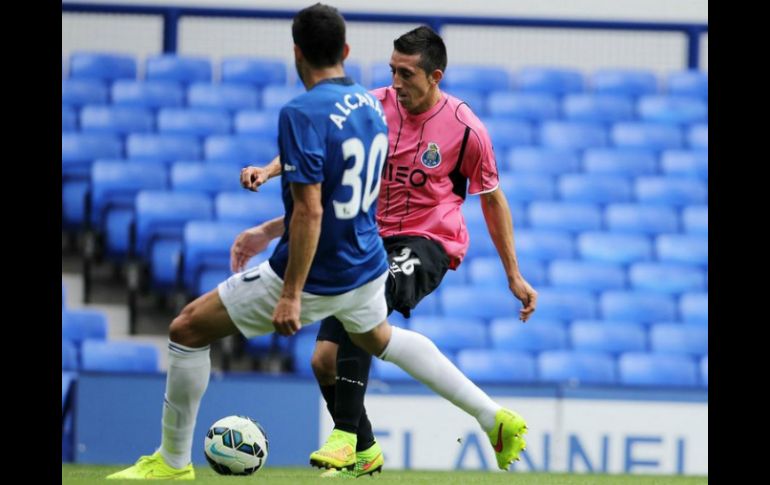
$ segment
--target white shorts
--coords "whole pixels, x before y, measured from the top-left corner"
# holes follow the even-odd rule
[[[236,326],[246,338],[272,333],[275,329],[272,322],[273,311],[279,299],[283,286],[283,281],[271,268],[267,260],[258,266],[232,276],[218,285],[218,293],[230,317]],[[366,333],[387,318],[387,306],[385,298],[385,284],[389,271],[385,271],[382,275],[360,287],[339,295],[316,295],[302,291],[300,321],[303,326],[323,319],[329,316],[335,316],[349,333]]]

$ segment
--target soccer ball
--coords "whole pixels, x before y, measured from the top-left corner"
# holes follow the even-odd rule
[[[268,454],[268,439],[262,427],[251,418],[243,416],[229,416],[216,421],[208,430],[204,443],[204,453],[209,464],[216,472],[222,475],[249,475],[260,469],[266,461]]]

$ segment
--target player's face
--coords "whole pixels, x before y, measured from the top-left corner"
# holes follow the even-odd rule
[[[409,113],[418,114],[427,111],[437,102],[440,96],[436,82],[418,65],[420,54],[407,55],[394,50],[390,62],[392,77],[392,85],[397,93],[399,102]]]

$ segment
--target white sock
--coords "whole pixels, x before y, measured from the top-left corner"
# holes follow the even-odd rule
[[[201,399],[207,387],[210,374],[210,347],[198,348],[191,348],[169,341],[168,350],[169,354],[167,379],[162,420],[162,439],[159,451],[167,464],[175,468],[183,468],[190,463],[194,428]]]
[[[483,430],[488,431],[494,427],[496,413],[501,407],[471,381],[448,359],[442,354],[431,340],[419,333],[393,326],[391,339],[379,358],[397,365],[413,377],[426,385],[440,395],[476,418]]]

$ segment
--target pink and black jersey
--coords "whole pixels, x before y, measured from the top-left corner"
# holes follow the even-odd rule
[[[378,202],[377,220],[381,237],[409,235],[426,237],[441,244],[450,258],[450,268],[454,269],[459,265],[467,251],[469,238],[460,207],[466,197],[466,187],[471,196],[493,191],[498,187],[499,179],[492,145],[486,129],[465,102],[443,92],[440,100],[432,109],[418,115],[409,114],[398,102],[395,89],[388,87],[371,91],[382,103],[389,126],[389,157],[385,167]]]

